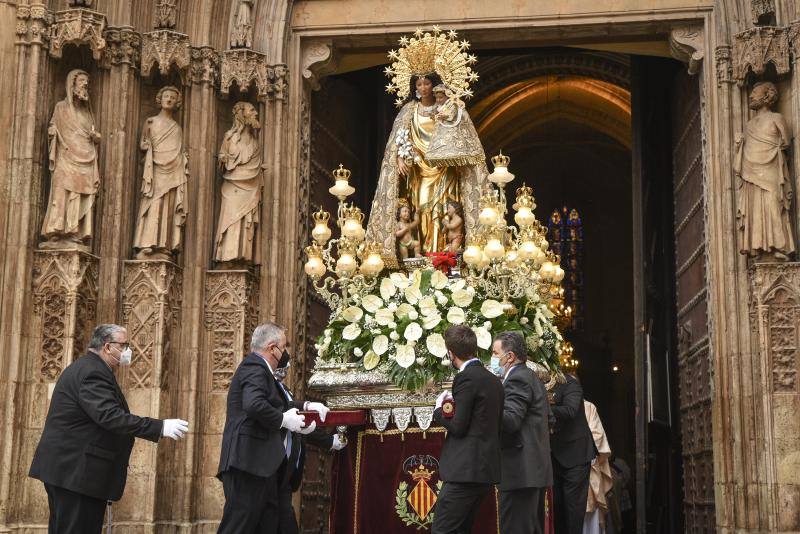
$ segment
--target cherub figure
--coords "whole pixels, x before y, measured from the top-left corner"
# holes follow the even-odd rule
[[[446,231],[446,237],[447,243],[444,249],[445,251],[455,253],[461,251],[464,240],[464,217],[463,208],[460,202],[450,199],[447,203],[447,212],[442,221]]]
[[[414,232],[420,224],[420,218],[418,213],[414,210],[409,202],[405,199],[401,199],[398,203],[396,214],[396,219],[397,223],[395,231],[396,242],[398,246],[400,258],[405,259],[417,257],[421,256],[421,248],[419,240],[414,238]]]

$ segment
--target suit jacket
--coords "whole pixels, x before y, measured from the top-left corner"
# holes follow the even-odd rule
[[[217,477],[232,468],[262,477],[269,477],[276,473],[281,464],[286,458],[286,449],[284,445],[287,430],[281,427],[284,412],[291,408],[302,409],[304,403],[289,400],[281,389],[264,359],[254,353],[250,353],[243,360],[234,374],[228,391],[226,420],[223,434],[220,461]],[[294,435],[293,442],[298,438]]]
[[[550,439],[552,455],[561,466],[567,468],[591,462],[596,453],[592,436],[586,419],[583,401],[583,389],[574,377],[566,374],[567,382],[556,386],[553,391],[554,401],[551,410],[555,418],[555,424]]]
[[[510,369],[506,379],[503,384],[505,396],[502,423],[501,445],[502,449],[502,478],[498,488],[503,491],[534,487],[539,488],[552,486],[552,466],[550,452],[549,418],[550,410],[546,391],[544,385],[534,372],[523,363]]]
[[[453,382],[453,394],[455,406],[455,415],[451,418],[442,417],[441,407],[434,411],[434,419],[447,429],[447,435],[442,449],[440,461],[440,479],[447,482],[460,482],[494,484],[499,482],[501,477],[500,452],[500,434],[503,409],[503,388],[498,378],[487,370],[480,361],[475,361],[457,374]]]
[[[130,414],[128,405],[111,369],[96,353],[88,352],[67,367],[56,382],[41,438],[34,455],[28,476],[49,484],[102,500],[119,500],[123,493],[126,481],[128,464],[135,436],[157,442],[161,435],[164,421]]]
[[[297,491],[301,485],[305,459],[306,455],[306,441],[327,451],[332,447],[333,436],[330,431],[323,427],[317,427],[314,431],[309,434],[304,435],[297,433],[293,433],[292,447],[288,462],[289,469],[287,471],[288,486],[292,493]],[[291,398],[293,394],[285,387]]]

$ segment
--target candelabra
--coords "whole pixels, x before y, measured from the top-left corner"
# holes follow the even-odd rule
[[[538,222],[533,212],[536,206],[531,188],[525,185],[516,190],[516,201],[512,206],[515,211],[514,220],[518,226],[508,225],[506,221],[507,207],[505,188],[515,177],[507,170],[511,159],[501,153],[491,158],[495,170],[488,176],[490,182],[480,199],[478,225],[468,238],[463,255],[467,268],[463,274],[472,285],[480,287],[490,296],[500,299],[505,312],[511,314],[516,311],[510,299],[536,296],[547,301],[559,295],[559,285],[565,273],[559,264],[559,257],[548,249],[549,245],[545,237],[547,229]]]
[[[332,172],[335,183],[328,191],[338,199],[338,205],[336,225],[340,230],[340,237],[331,240],[332,233],[329,225],[331,214],[321,208],[313,214],[314,227],[311,233],[312,243],[306,248],[307,260],[304,268],[315,289],[334,313],[354,303],[354,299],[375,289],[377,276],[384,268],[380,244],[373,242],[365,242],[365,232],[363,226],[364,215],[359,208],[346,202],[347,197],[356,191],[349,183],[351,172],[340,164],[338,169]]]
[[[561,367],[565,372],[575,372],[580,364],[579,360],[574,358],[574,349],[571,343],[566,340],[562,345],[561,352],[559,356]]]

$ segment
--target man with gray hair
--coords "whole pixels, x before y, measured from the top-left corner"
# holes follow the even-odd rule
[[[220,462],[217,477],[222,481],[225,498],[224,510],[218,533],[277,533],[280,525],[282,488],[298,466],[297,460],[302,434],[309,434],[315,430],[316,422],[305,427],[305,418],[298,410],[317,411],[323,422],[329,410],[323,403],[295,401],[274,376],[278,369],[287,367],[290,362],[289,347],[284,328],[271,321],[256,327],[251,339],[251,353],[244,358],[234,374],[228,391],[226,420],[223,433]]]
[[[544,530],[544,500],[546,488],[554,483],[550,455],[549,425],[550,411],[546,388],[533,370],[527,367],[527,351],[524,338],[518,331],[500,332],[494,339],[492,347],[492,359],[503,372],[504,404],[502,417],[501,454],[502,477],[499,486],[498,506],[500,529],[502,533],[541,534]]]
[[[188,422],[178,419],[158,420],[131,414],[125,398],[113,373],[114,368],[131,364],[131,353],[125,327],[113,324],[101,324],[94,329],[86,354],[67,366],[56,383],[42,435],[28,475],[43,482],[47,493],[50,512],[48,532],[53,533],[101,533],[106,502],[120,500],[124,490],[129,460],[135,436],[157,442],[161,436],[179,440],[188,430]]]

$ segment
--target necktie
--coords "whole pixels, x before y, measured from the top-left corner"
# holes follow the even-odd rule
[[[284,442],[286,453],[287,458],[289,458],[291,454],[292,436],[292,432],[287,429],[287,432],[285,442]],[[281,382],[277,381],[278,384],[286,398],[290,402],[292,401],[292,397],[286,389]]]

